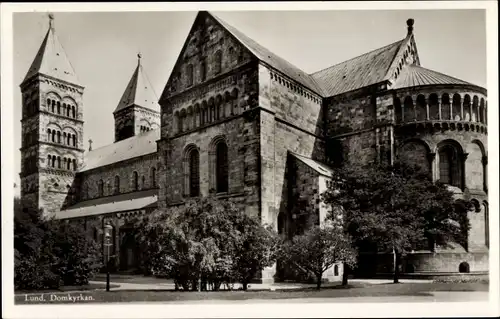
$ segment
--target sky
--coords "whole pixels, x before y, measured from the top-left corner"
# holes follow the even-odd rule
[[[415,19],[414,30],[421,66],[482,86],[486,88],[486,27],[484,10],[422,10],[322,11],[263,11],[213,12],[218,16],[253,39],[306,72],[311,73],[402,39],[407,35],[406,19],[411,18]],[[112,143],[114,138],[114,122],[113,113],[137,64],[137,52],[142,54],[141,62],[157,96],[160,96],[197,13],[193,12],[96,12],[74,13],[64,12],[54,13],[54,24],[56,33],[84,89],[84,146],[88,149],[88,138],[93,139],[93,149]],[[14,70],[14,132],[18,132],[14,139],[15,182],[19,185],[21,133],[21,93],[19,87],[31,64],[48,29],[49,21],[46,13],[15,13],[13,18]]]

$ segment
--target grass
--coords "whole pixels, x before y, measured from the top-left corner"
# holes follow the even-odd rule
[[[326,288],[319,291],[312,289],[273,291],[229,291],[207,292],[189,292],[166,290],[157,291],[153,290],[121,290],[108,292],[104,291],[82,292],[82,296],[89,296],[93,299],[85,302],[103,303],[126,302],[172,302],[189,301],[212,300],[249,300],[264,299],[268,300],[277,299],[316,298],[361,297],[418,296],[430,296],[429,292],[438,291],[488,291],[488,285],[483,283],[462,283],[458,284],[442,283],[404,283],[402,284],[380,284],[362,287],[338,287]],[[32,301],[25,302],[25,295],[16,295],[15,302],[19,304],[33,304],[38,302]],[[53,303],[71,303],[74,301],[54,301]],[[68,295],[68,293],[60,293],[60,295]]]

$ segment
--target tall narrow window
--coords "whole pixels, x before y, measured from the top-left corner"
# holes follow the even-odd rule
[[[58,168],[61,169],[61,158],[59,157],[57,157]]]
[[[440,182],[451,185],[457,187],[462,187],[462,164],[459,151],[455,146],[449,144],[442,146],[439,150],[439,164]]]
[[[228,192],[228,151],[227,146],[225,142],[222,141],[217,144],[216,149],[216,189],[217,193],[222,192]]]
[[[115,194],[119,194],[120,192],[120,180],[119,176],[115,176],[114,181],[114,192]]]
[[[193,85],[194,72],[192,64],[188,64],[186,68],[187,76],[187,85],[189,86]]]
[[[76,118],[76,110],[75,106],[72,106],[72,117],[75,118]]]
[[[217,74],[221,72],[222,70],[222,53],[220,50],[216,52],[214,56],[214,72]]]
[[[203,60],[200,65],[200,79],[202,82],[206,80],[206,76],[207,72],[206,67],[207,69],[206,62],[207,61]]]
[[[193,149],[189,154],[189,196],[193,197],[198,196],[199,196],[199,153],[197,150]]]
[[[61,112],[61,105],[59,101],[57,103],[57,113],[60,114]]]
[[[137,191],[138,189],[139,180],[138,173],[134,171],[133,174],[132,187],[134,191]]]
[[[452,160],[453,154],[453,150],[449,147],[445,147],[440,150],[439,155],[440,182],[447,184],[451,184],[452,178],[451,166],[453,159]]]
[[[72,163],[73,161],[73,170],[76,171],[77,169],[77,164],[76,159],[73,159]]]
[[[98,185],[98,196],[101,197],[104,195],[104,185],[103,180],[99,180]]]
[[[151,181],[151,186],[152,188],[156,188],[157,187],[156,182],[156,168],[153,167],[151,170],[151,175],[150,179]]]

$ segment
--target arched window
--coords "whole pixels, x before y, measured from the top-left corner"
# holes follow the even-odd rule
[[[411,121],[415,121],[415,108],[413,104],[413,100],[411,96],[407,96],[404,101],[404,112],[405,122]]]
[[[439,170],[440,182],[454,186],[461,187],[461,174],[460,161],[459,154],[456,148],[452,145],[443,145],[439,150]]]
[[[216,146],[216,193],[224,192],[228,192],[228,151],[226,143],[224,141],[220,141]]]
[[[51,166],[51,162],[52,158],[51,155],[48,155],[47,167],[50,167]]]
[[[206,62],[207,61],[203,60],[200,65],[200,79],[201,81],[205,81],[206,79],[207,69],[206,71],[207,66],[206,68]]]
[[[193,66],[194,65],[190,64],[186,66],[187,80],[187,85],[189,86],[193,85],[193,81],[194,75]]]
[[[394,102],[395,116],[396,123],[401,123],[403,120],[403,116],[401,102],[399,98],[395,98]]]
[[[138,186],[139,180],[138,173],[134,171],[133,174],[132,187],[133,191],[137,191],[138,190]]]
[[[73,170],[76,171],[77,169],[77,164],[76,159],[73,159],[72,163],[73,161]]]
[[[59,101],[57,103],[57,113],[60,114],[61,112],[61,105]]]
[[[57,143],[59,143],[60,145],[61,141],[61,132],[59,131],[57,131]]]
[[[222,53],[219,49],[214,55],[214,73],[217,74],[221,72],[222,70]]]
[[[54,169],[55,168],[56,156],[52,156],[52,161],[51,165]]]
[[[114,192],[115,194],[119,194],[120,192],[120,180],[119,176],[115,176],[114,181]]]
[[[102,179],[98,181],[98,196],[101,197],[104,195],[104,184]]]
[[[186,160],[187,158],[185,169],[186,175],[185,173],[186,178],[185,185],[185,193],[187,196],[194,197],[199,196],[200,192],[199,185],[199,153],[197,149],[193,148],[185,155],[187,155]]]
[[[67,113],[67,107],[65,103],[63,103],[62,106],[63,114],[66,115]],[[68,112],[69,114],[69,111]]]
[[[72,117],[75,118],[76,118],[76,110],[75,106],[72,106]]]
[[[51,139],[51,130],[49,129],[47,129],[48,136],[47,141],[50,141]]]
[[[52,99],[51,104],[52,113],[55,113],[55,101],[53,100]]]
[[[156,188],[157,187],[156,182],[156,168],[154,167],[152,168],[151,169],[151,174],[150,172],[151,176],[150,175],[151,186],[152,188]]]
[[[73,146],[76,147],[76,135],[72,135],[73,142]]]

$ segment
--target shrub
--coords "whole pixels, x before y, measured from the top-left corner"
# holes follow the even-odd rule
[[[138,221],[136,228],[140,230],[136,236],[143,252],[144,266],[149,268],[152,275],[173,278],[177,287],[187,290],[218,290],[223,283],[228,284],[237,281],[242,283],[245,290],[248,283],[261,269],[274,263],[276,245],[273,240],[278,237],[273,231],[262,226],[258,220],[249,216],[228,201],[219,201],[207,198],[203,198],[188,203],[184,206],[168,212],[157,211]]]
[[[14,274],[14,283],[15,289],[31,290],[54,289],[64,285],[80,285],[87,284],[89,279],[95,272],[100,265],[100,253],[97,243],[78,225],[62,221],[42,218],[42,212],[36,209],[29,203],[22,203],[17,199],[15,203],[14,226],[15,265]]]
[[[281,251],[281,258],[290,264],[295,266],[306,275],[313,276],[316,278],[317,289],[320,289],[322,280],[323,273],[330,268],[336,263],[341,262],[346,263],[352,266],[356,265],[356,258],[357,252],[352,246],[351,240],[348,235],[344,234],[342,228],[329,226],[319,227],[321,226],[315,226],[306,231],[304,234],[295,236],[292,240],[285,243]]]

